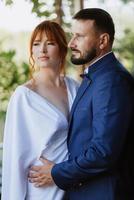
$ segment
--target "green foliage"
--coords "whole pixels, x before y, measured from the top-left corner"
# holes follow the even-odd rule
[[[122,0],[123,3],[126,3],[133,2],[133,0]]]
[[[33,5],[32,12],[37,14],[38,18],[39,17],[45,16],[48,17],[51,15],[52,10],[48,7],[47,2],[42,1],[44,2],[42,2],[38,0],[31,0],[31,2]],[[48,10],[49,8],[49,12]]]
[[[13,4],[13,0],[5,0],[5,4],[8,5],[9,5]]]
[[[133,57],[134,49],[134,42],[133,44],[134,38],[134,33],[132,32],[128,29],[125,30],[125,34],[124,36],[120,41],[120,45],[121,45],[119,49],[121,54],[127,59],[131,59],[134,60],[134,55]]]
[[[130,31],[132,30],[126,29],[124,33],[124,37],[117,41],[117,45],[115,49],[118,52],[121,59],[124,60],[125,63],[129,69],[132,74],[134,75],[134,41],[133,43],[134,39],[134,32]]]
[[[0,54],[0,117],[3,117],[4,113],[5,114],[8,102],[11,95],[13,91],[17,86],[18,85],[24,83],[27,79],[29,72],[29,68],[27,64],[25,63],[21,63],[21,65],[19,66],[13,61],[15,60],[13,60],[16,53],[14,50],[12,50],[7,52],[1,51]]]

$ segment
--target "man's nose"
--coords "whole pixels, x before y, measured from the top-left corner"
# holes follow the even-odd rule
[[[72,37],[68,44],[69,49],[70,48],[72,48],[76,47],[75,39],[76,38]]]

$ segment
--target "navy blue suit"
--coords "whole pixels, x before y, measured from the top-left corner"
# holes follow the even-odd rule
[[[99,60],[91,66],[89,68],[88,73],[84,78],[79,89],[72,108],[70,119],[68,137],[69,160],[55,165],[52,170],[52,176],[56,184],[62,189],[67,191],[68,199],[71,200],[130,200],[134,199],[134,193],[130,179],[133,177],[129,168],[131,164],[131,151],[133,148],[134,144],[130,145],[130,140],[132,143],[132,133],[134,106],[134,80],[130,74],[122,66],[115,57],[113,53],[110,53]]]

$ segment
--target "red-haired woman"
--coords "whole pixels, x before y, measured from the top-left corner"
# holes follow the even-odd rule
[[[68,126],[68,118],[71,107],[78,88],[78,83],[65,75],[65,60],[67,52],[67,44],[65,34],[62,28],[57,23],[50,21],[44,21],[35,28],[32,34],[30,44],[30,63],[33,71],[32,78],[26,83],[17,87],[10,100],[7,111],[4,136],[3,157],[2,198],[2,200],[60,200],[63,198],[64,192],[57,187],[54,183],[45,187],[38,187],[28,181],[28,172],[31,165],[41,165],[40,157],[44,157],[56,163],[61,162],[67,159],[67,148],[66,141]]]

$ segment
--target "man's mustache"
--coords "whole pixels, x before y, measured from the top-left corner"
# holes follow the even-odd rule
[[[74,52],[79,52],[80,54],[80,51],[74,48],[72,48],[70,49]]]

